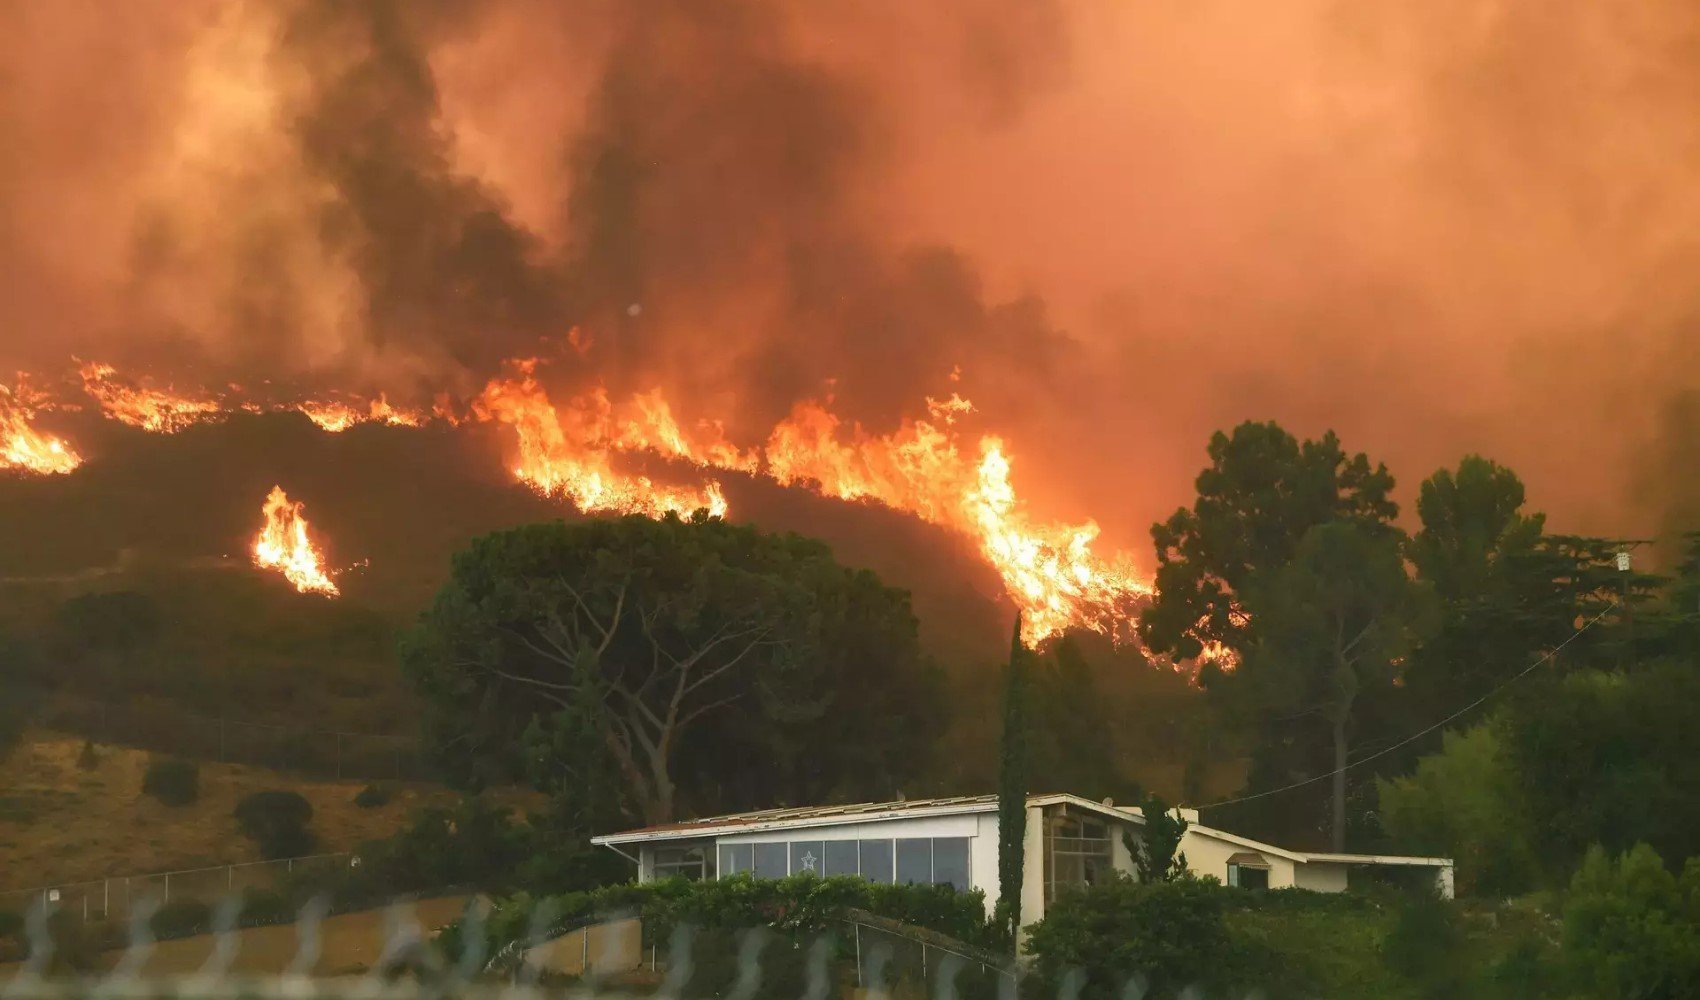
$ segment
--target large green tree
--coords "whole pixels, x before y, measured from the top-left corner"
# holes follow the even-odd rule
[[[1197,500],[1152,528],[1158,562],[1155,600],[1141,616],[1140,634],[1152,652],[1195,658],[1206,645],[1217,644],[1242,652],[1250,643],[1254,620],[1247,615],[1243,591],[1255,573],[1276,571],[1291,561],[1309,530],[1332,521],[1352,521],[1374,526],[1389,524],[1398,511],[1390,496],[1395,481],[1382,464],[1372,465],[1365,454],[1348,454],[1333,433],[1302,442],[1274,422],[1245,422],[1228,434],[1216,432],[1208,446],[1210,465],[1196,477]]]
[[[1455,471],[1441,469],[1421,484],[1417,506],[1421,526],[1407,548],[1418,578],[1431,588],[1442,610],[1436,629],[1415,653],[1404,675],[1405,687],[1418,718],[1436,718],[1476,698],[1507,677],[1526,667],[1542,650],[1551,648],[1571,631],[1575,609],[1571,597],[1554,576],[1562,574],[1562,559],[1556,559],[1543,531],[1544,515],[1524,511],[1525,490],[1514,472],[1480,456],[1466,456]]]
[[[794,794],[883,795],[920,765],[937,716],[932,686],[906,593],[883,586],[871,573],[846,569],[817,541],[707,519],[629,517],[533,525],[484,536],[455,558],[449,582],[403,643],[404,667],[428,699],[427,736],[445,762],[459,762],[463,778],[555,771],[557,788],[570,784],[572,762],[548,759],[595,746],[616,772],[625,812],[655,823],[677,818],[687,806],[741,806],[740,795],[780,802]],[[749,769],[752,751],[776,766]],[[751,771],[761,771],[764,784],[749,785]]]
[[[1248,700],[1258,714],[1292,719],[1313,718],[1325,725],[1332,749],[1331,840],[1334,851],[1344,850],[1346,823],[1346,770],[1352,745],[1354,714],[1362,695],[1389,686],[1425,615],[1423,592],[1406,574],[1397,533],[1351,522],[1333,522],[1310,529],[1287,565],[1252,576],[1245,589],[1246,602],[1258,622],[1256,638],[1238,669],[1221,683],[1224,691]]]

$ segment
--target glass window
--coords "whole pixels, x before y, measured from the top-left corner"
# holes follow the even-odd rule
[[[708,849],[702,846],[656,848],[653,857],[653,874],[656,879],[679,877],[692,881],[699,881],[712,873],[712,868],[708,863]]]
[[[788,873],[788,856],[787,845],[781,841],[777,843],[759,843],[754,845],[754,859],[753,871],[756,878],[765,879],[784,878]]]
[[[753,850],[750,844],[735,844],[733,845],[722,845],[719,849],[719,872],[722,877],[740,873],[750,873],[753,869]]]
[[[1044,883],[1046,900],[1055,900],[1059,891],[1074,887],[1094,885],[1107,879],[1113,870],[1111,842],[1107,826],[1100,822],[1060,812],[1046,814],[1043,820]]]
[[[1228,885],[1251,889],[1267,889],[1269,885],[1269,869],[1233,864],[1228,866]]]
[[[870,881],[890,884],[893,880],[893,842],[889,840],[864,840],[859,842],[860,874]]]
[[[969,840],[965,838],[937,838],[932,841],[932,881],[937,884],[948,884],[959,890],[965,890],[970,887],[969,874]]]
[[[824,874],[828,876],[859,875],[858,845],[857,841],[827,841],[824,846]]]
[[[932,840],[925,838],[907,838],[896,840],[896,881],[900,884],[929,884],[932,880]]]
[[[823,875],[824,843],[819,841],[805,841],[790,843],[790,870],[792,874],[804,874]]]

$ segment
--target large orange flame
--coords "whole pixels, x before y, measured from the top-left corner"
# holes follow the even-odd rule
[[[493,380],[473,404],[473,412],[479,419],[500,421],[513,427],[518,437],[518,455],[514,475],[545,496],[560,496],[586,512],[636,513],[657,517],[669,512],[686,515],[705,508],[712,516],[723,516],[728,508],[718,484],[711,482],[699,489],[661,485],[644,476],[625,474],[612,467],[608,434],[609,413],[605,394],[597,393],[579,400],[564,413],[558,412],[535,377],[536,361],[515,362],[510,376]]]
[[[0,384],[0,469],[13,469],[35,474],[67,474],[82,464],[79,455],[62,439],[37,431],[32,425],[38,404],[20,377],[16,390]]]
[[[87,362],[79,370],[85,391],[96,400],[106,415],[123,423],[156,433],[175,433],[199,422],[222,419],[226,413],[225,405],[213,398],[180,395],[169,389],[159,389],[124,383],[111,365]]]
[[[304,504],[290,500],[281,486],[274,486],[263,505],[264,525],[253,543],[254,561],[259,568],[278,570],[299,592],[338,596],[339,590],[323,569],[321,555],[310,540],[308,523],[303,514]]]
[[[890,436],[872,437],[853,426],[844,442],[840,420],[819,402],[802,403],[771,434],[765,452],[767,473],[781,483],[804,486],[843,499],[875,501],[973,536],[986,560],[998,571],[1010,596],[1023,611],[1023,639],[1033,646],[1071,627],[1085,628],[1119,639],[1129,638],[1136,608],[1153,593],[1150,585],[1125,556],[1104,560],[1091,552],[1099,530],[1096,524],[1034,524],[1014,491],[1002,440],[988,435],[979,441],[977,459],[969,457],[958,444],[955,420],[973,411],[972,403],[954,394],[947,401],[927,400],[932,419],[908,421]]]

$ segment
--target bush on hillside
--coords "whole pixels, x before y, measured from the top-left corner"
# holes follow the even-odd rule
[[[315,842],[314,837],[306,828],[313,815],[311,804],[299,794],[291,791],[262,791],[247,796],[238,803],[234,813],[244,832],[258,843],[263,856],[269,860],[303,856],[312,852]]]
[[[249,889],[243,892],[240,922],[245,926],[259,926],[293,922],[298,914],[297,909],[284,894],[270,889]]]
[[[211,911],[207,904],[198,900],[189,899],[166,902],[154,913],[150,921],[150,927],[154,936],[160,939],[168,939],[206,933],[211,927]]]
[[[1263,963],[1252,959],[1247,948],[1235,941],[1225,920],[1231,893],[1212,880],[1187,877],[1165,882],[1140,883],[1119,872],[1112,879],[1088,888],[1062,894],[1047,908],[1045,919],[1029,928],[1028,946],[1045,991],[1076,990],[1081,998],[1121,997],[1131,984],[1143,983],[1151,996],[1169,997],[1191,987],[1213,994],[1230,986],[1247,985]]]
[[[144,794],[151,796],[167,806],[180,807],[190,805],[199,798],[198,768],[195,764],[180,759],[152,759],[145,771],[142,790]]]
[[[382,807],[390,801],[392,796],[388,787],[380,784],[371,784],[366,786],[354,797],[353,801],[356,806],[363,809],[369,809]]]

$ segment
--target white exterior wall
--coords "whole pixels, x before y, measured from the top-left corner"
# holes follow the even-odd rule
[[[1286,888],[1295,886],[1295,862],[1266,852],[1260,852],[1206,835],[1189,828],[1183,837],[1179,850],[1186,855],[1189,871],[1199,875],[1212,877],[1226,885],[1228,859],[1236,854],[1247,853],[1259,854],[1269,866],[1269,888]]]
[[[1312,861],[1295,866],[1295,887],[1320,892],[1345,892],[1348,886],[1348,866],[1343,864]]]
[[[984,892],[987,917],[991,916],[1000,896],[998,869],[998,815],[994,812],[975,815],[976,831],[970,843],[970,875],[973,886]]]
[[[1022,891],[1018,923],[1023,927],[1040,921],[1044,915],[1044,876],[1043,819],[1041,807],[1030,806],[1026,810]]]

